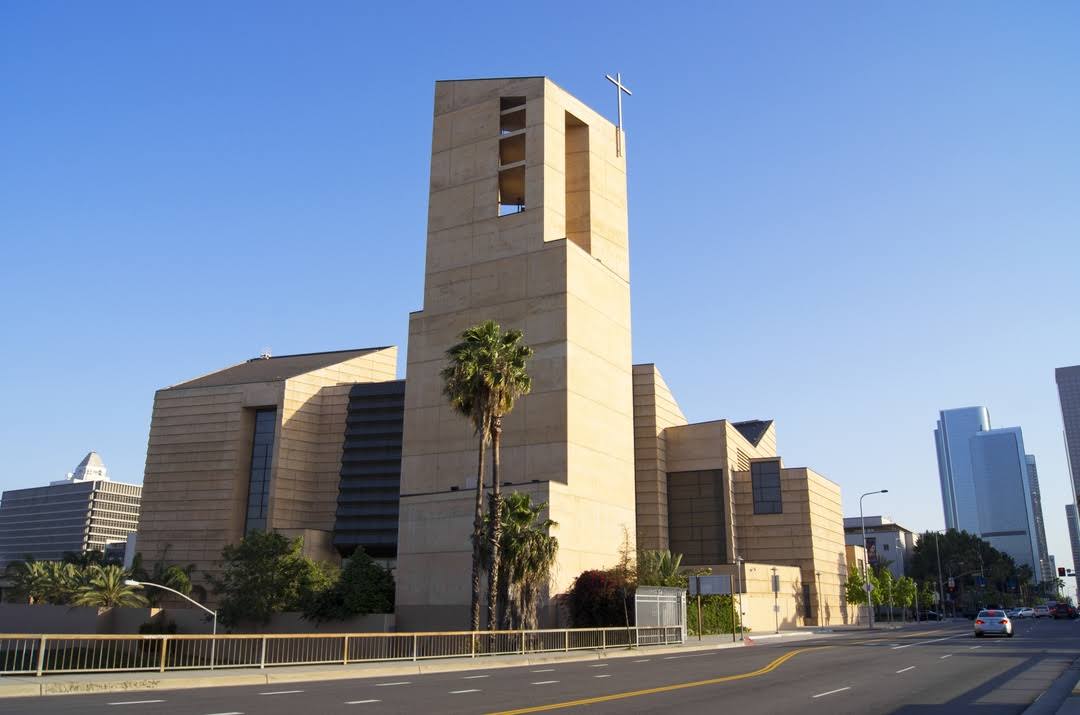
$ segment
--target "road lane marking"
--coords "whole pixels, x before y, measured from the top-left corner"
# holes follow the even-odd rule
[[[907,648],[914,646],[944,641],[968,635],[965,633],[961,633],[955,635],[941,638],[923,641],[897,646],[891,649],[895,650]]]
[[[850,690],[850,686],[840,688],[825,692],[817,694],[811,697],[814,699],[845,691]]]
[[[162,699],[154,699],[152,700],[122,701],[108,703],[108,705],[113,706],[125,705],[140,704],[144,704],[161,703],[166,701]]]
[[[275,691],[259,693],[259,695],[267,696],[274,695],[288,694],[303,693],[303,690],[284,690],[282,691]]]
[[[482,691],[478,689],[465,689],[461,690],[452,691],[448,694],[462,694],[480,692]]]
[[[596,668],[600,668],[609,667],[609,664],[593,664],[595,665],[591,665],[588,667]]]
[[[482,675],[478,675],[464,676],[463,679],[476,679],[487,678],[491,676],[488,674],[484,674]]]
[[[548,681],[543,681],[533,682],[532,685],[541,685],[554,684],[559,682],[561,681],[555,680],[546,680]]]
[[[241,712],[233,711],[234,712],[216,713],[212,713],[208,715],[245,715]]]
[[[635,660],[632,662],[636,663],[640,663],[649,662],[652,660],[647,658],[645,659],[641,659]]]
[[[364,700],[350,701],[346,701],[345,704],[361,704],[378,703],[382,701],[376,699],[366,699]]]
[[[592,677],[596,678],[606,678],[613,677],[609,674],[599,674]]]
[[[904,673],[913,669],[917,666],[910,666],[897,671],[896,670],[896,674]]]
[[[532,670],[529,672],[535,673],[552,672],[556,669],[552,668],[545,668],[547,669],[542,669]]]
[[[975,650],[973,649],[978,649],[982,647],[981,645],[975,645],[977,646],[972,646],[968,649]]]
[[[377,687],[395,686],[402,685],[406,685],[411,684],[411,681],[396,681],[392,682],[388,682],[380,683],[373,684]]]
[[[953,654],[947,654],[942,656],[941,655],[940,659],[945,659],[951,657],[952,657]]]
[[[494,713],[493,715],[521,715],[593,704],[674,691],[684,689],[718,684],[761,676],[774,671],[787,661],[799,654],[827,649],[833,646],[815,646],[790,651],[755,671],[705,680],[688,682],[639,690],[549,704],[526,707]]]

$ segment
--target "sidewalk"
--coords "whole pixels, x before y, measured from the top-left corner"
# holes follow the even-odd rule
[[[372,677],[384,677],[498,668],[625,657],[639,657],[643,654],[674,654],[752,646],[754,642],[771,642],[825,636],[866,629],[838,627],[783,632],[776,634],[748,634],[749,643],[731,642],[731,636],[705,636],[699,641],[696,636],[689,636],[685,644],[677,646],[650,646],[589,651],[539,653],[524,655],[450,658],[413,661],[386,661],[343,665],[277,666],[265,669],[249,668],[155,672],[96,673],[36,676],[0,676],[0,698],[111,692],[125,692],[288,683]]]

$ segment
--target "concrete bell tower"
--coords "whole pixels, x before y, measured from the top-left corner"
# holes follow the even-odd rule
[[[632,549],[635,530],[635,489],[630,304],[625,159],[617,149],[617,127],[543,76],[515,78],[442,81],[436,83],[423,311],[410,315],[401,480],[396,607],[399,629],[467,628],[470,597],[471,536],[476,466],[476,439],[468,422],[453,412],[444,398],[439,373],[446,364],[445,352],[467,327],[491,318],[505,328],[520,328],[536,353],[530,365],[534,387],[503,424],[503,492],[527,491],[535,502],[547,502],[560,548],[548,595],[562,593],[583,569],[614,566],[626,533]],[[554,609],[541,610],[542,620],[553,621]]]

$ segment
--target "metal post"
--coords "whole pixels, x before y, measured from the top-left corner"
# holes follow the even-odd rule
[[[742,620],[744,615],[741,598],[742,593],[741,582],[741,566],[743,561],[741,556],[735,556],[736,568],[736,576],[739,605],[739,611],[738,615],[739,624],[740,640],[745,640],[744,630]]]
[[[261,646],[260,665],[260,670],[265,668],[266,655],[267,647],[267,637],[264,635],[262,638]]]
[[[349,637],[347,634],[344,638],[343,653],[343,664],[348,664],[349,641]]]
[[[169,641],[167,635],[162,637],[161,652],[160,663],[160,667],[159,672],[165,672],[166,666],[166,656],[167,646]]]
[[[887,493],[888,490],[878,490],[871,492],[865,493],[861,495],[859,500],[860,512],[860,520],[864,553],[863,573],[864,589],[866,594],[867,600],[869,623],[869,628],[873,629],[874,625],[874,621],[872,599],[872,590],[868,578],[867,572],[869,559],[863,509],[863,499],[867,496],[882,493]]]
[[[43,673],[43,669],[46,646],[47,636],[42,635],[39,642],[39,649],[38,653],[36,675],[40,677]]]
[[[415,662],[417,661],[418,651],[418,647],[417,649],[418,644],[417,640],[418,636],[414,632],[412,641],[413,643],[413,656],[412,660]]]
[[[569,631],[568,629],[564,631],[565,641],[565,652],[569,652]]]
[[[606,650],[606,629],[601,629],[602,637],[602,650]]]
[[[216,656],[216,647],[217,625],[217,614],[215,610],[213,613],[212,639],[211,650],[211,670],[213,670],[215,666]]]
[[[939,542],[940,534],[935,531],[935,545],[937,560],[937,564],[939,576],[939,595],[940,599],[938,605],[940,610],[939,615],[943,616],[944,612],[944,590],[940,554],[940,549]]]

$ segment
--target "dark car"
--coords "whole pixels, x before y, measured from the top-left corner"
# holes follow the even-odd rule
[[[934,611],[927,611],[920,613],[924,620],[931,621],[938,621],[943,620],[944,616],[941,614]]]
[[[1064,618],[1069,619],[1077,618],[1078,613],[1076,608],[1068,604],[1060,603],[1055,605],[1051,612],[1052,617],[1056,620]]]

